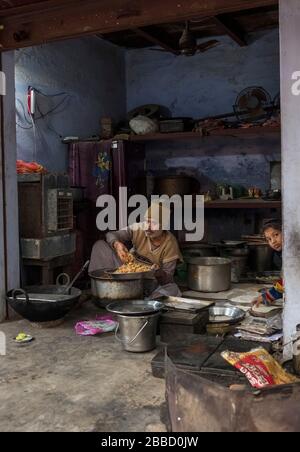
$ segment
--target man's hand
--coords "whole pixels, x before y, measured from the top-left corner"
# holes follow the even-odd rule
[[[118,256],[123,264],[126,264],[129,260],[129,253],[127,248],[122,242],[116,241],[113,245],[114,248]]]
[[[253,299],[252,305],[255,307],[259,307],[262,303],[263,305],[263,297],[261,294],[259,297],[254,300]]]

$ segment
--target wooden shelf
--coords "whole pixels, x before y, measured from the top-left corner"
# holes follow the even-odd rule
[[[130,137],[130,142],[140,142],[163,141],[190,140],[205,139],[212,137],[237,137],[243,138],[259,136],[279,136],[281,132],[281,127],[252,127],[247,129],[246,128],[230,129],[219,129],[213,130],[207,135],[203,135],[199,133],[195,132],[167,133],[161,133],[145,135],[134,135]]]
[[[221,200],[213,201],[205,203],[205,208],[208,209],[273,209],[271,208],[277,209],[281,209],[282,205],[281,201],[275,201],[253,200],[244,200],[240,200],[224,201]]]

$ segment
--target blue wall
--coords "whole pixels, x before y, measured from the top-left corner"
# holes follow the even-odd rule
[[[190,58],[175,57],[171,54],[146,50],[132,50],[125,52],[119,48],[92,37],[49,44],[16,52],[16,67],[18,124],[26,128],[32,127],[25,121],[21,104],[26,105],[26,92],[29,84],[49,95],[63,91],[69,95],[53,98],[38,96],[43,113],[55,107],[65,99],[61,107],[51,115],[37,121],[37,160],[46,165],[49,170],[62,171],[67,169],[67,146],[62,144],[58,135],[88,136],[99,133],[101,116],[111,116],[117,120],[125,117],[127,93],[127,110],[146,103],[159,103],[169,108],[174,116],[192,116],[196,118],[230,112],[238,93],[247,86],[262,85],[274,96],[279,90],[279,41],[278,30],[252,35],[249,47],[241,48],[227,37],[221,38],[221,45],[205,53]],[[158,143],[147,146],[147,168],[151,174],[178,173],[193,175],[199,179],[203,190],[209,187],[210,183],[224,182],[233,184],[256,185],[263,189],[268,189],[270,181],[270,161],[280,160],[280,137],[269,139],[250,139],[246,140],[209,138],[192,142]],[[34,134],[32,129],[27,130],[17,127],[18,157],[31,161],[34,156]]]
[[[169,53],[152,51],[148,49],[128,51],[126,55],[127,91],[127,105],[128,111],[142,104],[153,103],[163,105],[169,108],[174,116],[184,116],[198,118],[231,112],[238,93],[246,87],[255,85],[264,86],[274,97],[279,91],[280,82],[279,69],[279,39],[278,30],[273,30],[265,34],[256,34],[250,37],[251,44],[246,47],[240,47],[228,37],[218,38],[222,44],[205,53],[189,57],[181,56],[177,57]]]
[[[123,50],[94,37],[80,39],[58,42],[26,49],[16,52],[16,78],[17,116],[17,144],[18,158],[30,161],[34,160],[34,134],[30,124],[24,118],[23,105],[26,109],[28,84],[46,94],[67,93],[61,96],[53,97],[38,96],[38,101],[43,113],[56,108],[61,103],[60,107],[43,119],[36,120],[37,161],[45,165],[49,171],[67,171],[67,146],[61,143],[59,136],[79,136],[84,137],[100,134],[100,119],[104,116],[110,116],[117,121],[123,118],[126,112],[125,54]]]
[[[233,111],[232,107],[239,92],[249,86],[257,85],[266,88],[273,97],[279,92],[280,81],[279,68],[279,41],[278,30],[272,30],[265,34],[256,34],[250,37],[251,44],[247,47],[240,47],[227,37],[221,38],[221,45],[203,54],[199,54],[193,57],[176,57],[168,53],[155,52],[148,50],[136,50],[127,52],[126,58],[127,84],[127,110],[146,103],[157,103],[168,107],[174,116],[185,116],[199,118]],[[159,173],[175,174],[182,173],[194,176],[199,179],[204,191],[213,183],[241,184],[247,186],[255,185],[266,191],[270,185],[270,161],[277,161],[281,159],[280,137],[268,139],[263,138],[242,140],[231,138],[212,138],[200,140],[149,144],[147,166],[149,172],[155,175]]]

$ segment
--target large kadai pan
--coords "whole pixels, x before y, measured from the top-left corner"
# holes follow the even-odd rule
[[[22,289],[13,290],[7,293],[6,299],[13,310],[26,319],[32,322],[47,322],[61,319],[66,316],[77,303],[81,295],[81,291],[73,287],[68,295],[62,295],[62,286],[49,285],[51,286],[33,286]]]

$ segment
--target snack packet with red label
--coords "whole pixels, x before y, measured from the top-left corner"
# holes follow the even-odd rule
[[[242,372],[249,381],[252,387],[259,389],[269,386],[287,384],[300,382],[296,377],[286,372],[276,360],[263,348],[258,348],[246,353],[237,353],[226,351],[221,354],[224,359]]]

